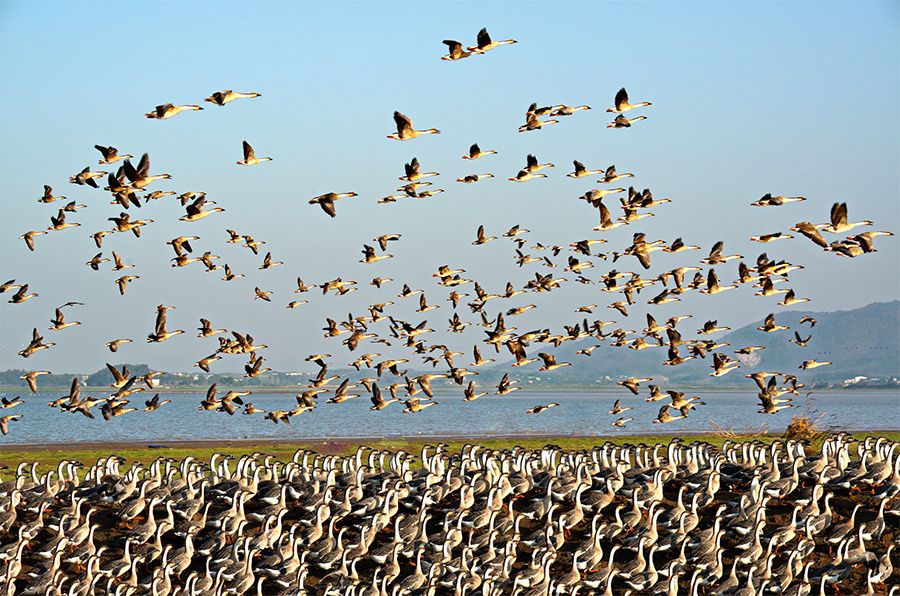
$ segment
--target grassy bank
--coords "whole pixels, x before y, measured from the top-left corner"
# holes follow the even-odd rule
[[[180,459],[189,456],[206,461],[215,452],[236,456],[256,452],[268,454],[282,460],[290,459],[297,449],[308,449],[322,454],[341,455],[352,455],[360,445],[379,450],[403,450],[417,454],[424,444],[435,444],[439,439],[398,439],[365,440],[322,440],[289,442],[237,441],[212,444],[191,442],[154,447],[136,444],[118,446],[111,444],[80,446],[3,446],[0,450],[0,464],[14,468],[21,462],[38,462],[40,472],[53,468],[63,459],[80,461],[88,465],[100,457],[116,454],[125,458],[128,465],[136,461],[146,464],[159,456]],[[588,449],[606,442],[617,444],[643,444],[667,443],[676,437],[672,435],[651,435],[645,436],[589,437],[545,437],[529,438],[519,437],[501,438],[444,440],[451,451],[459,451],[464,444],[476,442],[489,449],[507,449],[516,446],[533,449],[552,444],[566,450]],[[680,435],[685,443],[701,441],[720,447],[726,440],[771,442],[781,437],[777,435],[748,434],[731,437],[714,434]],[[876,433],[895,441],[900,440],[900,432]],[[864,439],[870,433],[853,433],[855,439]],[[816,452],[819,444],[813,441],[808,452]]]

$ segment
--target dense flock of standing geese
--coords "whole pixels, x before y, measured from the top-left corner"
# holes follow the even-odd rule
[[[874,438],[855,444],[844,434],[829,437],[817,455],[807,455],[801,443],[703,445],[599,446],[586,453],[555,449],[490,451],[473,444],[453,455],[442,446],[424,449],[417,462],[410,454],[360,450],[354,458],[326,457],[301,451],[288,463],[257,453],[235,461],[218,454],[207,462],[161,458],[123,471],[120,457],[100,458],[81,478],[81,462],[67,461],[41,476],[26,463],[0,489],[0,586],[5,594],[536,594],[803,594],[851,585],[854,593],[884,593],[893,575],[900,462],[897,443]],[[491,393],[470,378],[508,351],[514,368],[534,364],[547,373],[569,366],[549,351],[567,341],[594,340],[577,353],[587,358],[600,343],[633,350],[663,349],[670,367],[698,358],[710,361],[710,376],[726,376],[742,366],[713,336],[730,328],[709,319],[689,338],[684,313],[661,322],[648,313],[644,330],[612,329],[615,321],[589,320],[598,304],[582,305],[572,326],[519,331],[508,320],[539,307],[505,302],[524,293],[550,292],[575,281],[611,295],[607,308],[625,317],[639,299],[653,306],[679,301],[688,292],[712,295],[750,285],[758,296],[788,306],[808,301],[786,286],[789,274],[803,266],[762,253],[749,265],[717,240],[704,257],[649,276],[653,254],[703,251],[679,237],[670,242],[635,232],[629,245],[601,253],[602,234],[561,246],[526,241],[529,229],[479,226],[472,245],[508,241],[516,267],[534,266],[534,275],[521,289],[508,282],[503,290],[465,276],[465,269],[445,263],[432,275],[450,306],[447,334],[460,334],[470,325],[482,326],[486,337],[464,353],[432,340],[428,319],[405,321],[390,312],[396,301],[411,301],[420,315],[446,306],[407,283],[376,275],[369,284],[386,296],[363,314],[325,319],[324,335],[358,356],[349,365],[374,374],[356,381],[329,373],[333,354],[309,354],[319,373],[289,406],[264,412],[246,398],[252,392],[210,386],[198,408],[203,411],[257,415],[278,425],[317,408],[320,395],[333,405],[368,394],[372,409],[416,413],[435,406],[433,380],[457,384],[466,402],[521,389],[507,373]],[[140,291],[141,274],[116,250],[106,257],[102,241],[111,234],[140,236],[155,220],[138,216],[152,202],[172,196],[184,208],[186,225],[226,211],[203,192],[149,190],[151,184],[173,178],[169,173],[151,174],[150,155],[135,156],[98,144],[101,165],[118,166],[113,173],[83,168],[69,183],[109,192],[120,213],[107,219],[114,227],[89,234],[99,252],[84,264],[95,272],[105,266],[120,274],[111,292]],[[570,178],[594,179],[600,186],[579,196],[597,213],[596,233],[634,224],[672,201],[620,183],[635,174],[574,160]],[[155,394],[139,406],[135,394],[154,389],[158,371],[140,375],[108,363],[113,390],[103,397],[82,395],[80,379],[48,405],[64,413],[111,419],[137,411],[152,412],[171,402]],[[874,222],[849,220],[847,203],[834,203],[827,223],[798,222],[789,229],[751,237],[763,244],[802,236],[837,257],[854,258],[876,251],[874,239],[892,232],[857,230]],[[193,364],[205,372],[227,356],[244,357],[247,378],[267,374],[265,346],[244,330],[222,329],[200,317],[197,337],[217,340],[215,351]],[[628,394],[661,403],[654,424],[684,419],[703,401],[653,383],[653,378],[628,377],[617,382]],[[788,370],[749,372],[764,415],[787,408],[805,384]],[[196,257],[200,236],[184,234],[170,239],[171,265],[221,273],[223,283],[243,278],[210,249]],[[396,193],[378,200],[379,205],[433,197],[446,191],[427,179],[440,176],[411,158]],[[518,132],[531,133],[591,107],[531,104]],[[649,101],[632,103],[624,87],[615,94],[608,128],[641,127]],[[50,217],[50,227],[21,235],[30,252],[40,250],[39,236],[81,226],[71,219],[84,205],[71,200]],[[386,233],[364,241],[360,263],[373,264],[400,255],[401,234]],[[445,60],[475,59],[514,40],[495,41],[482,29],[473,47],[448,39]],[[339,297],[358,290],[358,281],[338,277],[312,285],[297,277],[297,295],[318,291],[339,306]],[[160,304],[146,342],[161,343],[188,332],[168,325],[169,305]],[[521,183],[548,177],[555,166],[530,154],[510,181]],[[393,141],[441,134],[437,128],[415,128],[412,118],[395,110]],[[309,198],[331,218],[358,193],[346,189]],[[82,324],[68,314],[82,303],[71,301],[54,309],[49,329],[51,335]],[[803,348],[812,338],[779,323],[774,311],[757,327],[761,333],[794,333],[790,341]],[[13,305],[40,297],[25,280],[0,284]],[[229,228],[223,240],[259,254],[267,242]],[[166,103],[145,115],[161,121],[204,107]],[[609,413],[614,427],[626,427],[634,407],[618,399]],[[219,106],[261,95],[222,90],[204,99]],[[35,326],[23,359],[54,347]],[[766,194],[751,205],[775,208],[807,198]],[[280,296],[259,278],[249,299],[271,302]],[[270,162],[244,140],[240,166]],[[621,261],[639,264],[637,272],[609,268],[592,280],[589,269]],[[498,153],[474,143],[461,157],[471,163]],[[481,171],[456,178],[463,184],[482,183],[496,174]],[[31,370],[22,376],[33,394],[46,370]],[[266,250],[259,271],[288,265]],[[375,343],[406,350],[391,356],[364,350]],[[105,344],[113,354],[135,340],[116,336]],[[68,201],[47,185],[38,203]],[[0,415],[0,430],[5,436],[21,414]],[[719,281],[729,261],[737,261],[737,280]],[[808,358],[794,370],[805,371],[831,363]],[[5,412],[25,402],[19,397],[0,401]],[[554,402],[527,409],[534,415],[562,405]],[[731,352],[746,356],[764,346],[742,346]],[[286,309],[302,308],[306,299],[287,302]],[[618,196],[620,217],[606,204]],[[434,372],[409,372],[420,363]]]
[[[427,595],[722,594],[749,596],[760,594],[896,594],[900,467],[900,444],[881,437],[855,441],[846,435],[832,435],[814,455],[800,442],[704,444],[601,445],[579,453],[558,448],[491,450],[470,444],[453,454],[444,445],[424,446],[420,455],[359,448],[355,456],[337,457],[299,451],[286,463],[259,452],[236,458],[217,453],[208,460],[159,458],[145,466],[111,455],[89,466],[67,459],[39,478],[33,465],[21,463],[12,479],[0,484],[0,589],[4,595],[248,594],[376,596]]]

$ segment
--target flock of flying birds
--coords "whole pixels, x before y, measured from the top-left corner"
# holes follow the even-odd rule
[[[514,245],[513,261],[520,267],[535,266],[534,277],[518,289],[509,282],[501,293],[490,293],[482,282],[464,277],[465,269],[442,264],[433,275],[453,310],[446,332],[457,334],[473,323],[485,327],[483,344],[496,353],[508,349],[517,368],[541,361],[540,371],[549,372],[571,364],[557,361],[549,349],[565,342],[592,339],[595,343],[576,352],[588,358],[601,341],[631,350],[665,349],[665,365],[678,366],[693,358],[710,359],[713,377],[728,374],[741,366],[711,335],[730,329],[714,320],[706,321],[691,339],[684,337],[683,321],[693,315],[673,316],[661,324],[649,313],[644,330],[609,329],[615,322],[586,318],[598,305],[585,305],[575,311],[586,316],[556,334],[548,328],[520,333],[506,321],[538,306],[498,306],[522,293],[552,292],[570,279],[554,275],[554,258],[566,252],[564,269],[580,284],[595,285],[615,299],[605,306],[626,317],[641,293],[655,294],[645,302],[653,306],[678,301],[689,291],[712,296],[750,283],[759,297],[781,296],[780,307],[809,301],[785,286],[789,273],[803,266],[760,254],[751,267],[740,254],[726,254],[723,241],[714,242],[707,256],[654,275],[611,268],[594,280],[587,275],[603,260],[613,264],[632,256],[645,272],[651,269],[652,252],[688,253],[702,249],[677,238],[669,242],[634,232],[630,245],[605,253],[594,248],[608,242],[600,236],[571,242],[568,247],[536,243],[526,249],[528,230],[515,225],[501,235]],[[478,343],[471,348],[474,360],[466,366],[458,361],[465,354],[428,339],[434,331],[427,320],[410,322],[391,315],[392,299],[368,305],[367,313],[340,320],[326,317],[325,334],[358,355],[350,366],[375,373],[356,382],[328,373],[332,354],[314,354],[305,359],[319,365],[319,373],[296,399],[296,406],[265,412],[244,399],[250,391],[220,391],[213,384],[198,408],[228,413],[261,414],[277,424],[315,408],[319,395],[331,394],[327,403],[337,404],[361,395],[353,391],[364,387],[376,411],[401,401],[407,414],[434,406],[432,380],[448,378],[463,388],[463,400],[473,401],[488,394],[467,378],[495,359],[484,358]],[[172,195],[186,210],[181,222],[192,223],[224,211],[203,193],[149,190],[151,184],[172,178],[169,173],[152,174],[146,152],[134,167],[132,154],[121,154],[115,147],[96,145],[102,165],[120,164],[115,172],[94,171],[88,166],[68,180],[73,184],[99,190],[101,179],[121,213],[108,218],[114,227],[90,234],[99,251],[84,264],[96,271],[109,262],[116,273],[135,268],[114,251],[106,258],[102,249],[105,235],[131,233],[138,242],[143,228],[155,220],[134,216],[151,203]],[[605,187],[592,189],[580,196],[600,217],[594,232],[605,232],[655,215],[649,210],[671,202],[669,198],[655,199],[650,190],[610,186],[634,174],[617,172],[615,166],[592,170],[575,159],[571,178],[592,178]],[[871,221],[848,221],[847,203],[834,203],[827,223],[802,221],[789,228],[834,255],[853,258],[875,251],[874,239],[892,232],[856,230],[874,225]],[[106,420],[139,410],[129,403],[134,394],[154,387],[153,378],[163,373],[136,375],[108,364],[115,391],[103,398],[81,395],[79,378],[73,380],[70,392],[48,405],[93,418],[92,408],[97,405]],[[208,319],[200,319],[198,338],[218,337],[218,349],[194,364],[207,373],[214,362],[232,354],[246,356],[245,375],[252,378],[268,373],[261,345],[249,333],[216,328]],[[631,377],[617,383],[637,397],[648,382],[647,402],[665,401],[653,422],[661,424],[686,417],[702,400],[649,383],[654,379]],[[774,413],[788,406],[803,385],[794,374],[759,371],[746,375],[758,385],[761,413]],[[195,235],[178,235],[166,243],[174,250],[173,268],[201,264],[207,272],[221,271],[226,283],[242,277],[210,251],[194,257]],[[431,197],[445,190],[429,188],[438,172],[424,171],[415,157],[405,167],[398,193],[378,200],[380,204]],[[534,131],[591,107],[556,105],[542,107],[532,103],[518,132]],[[36,237],[82,225],[66,218],[87,206],[70,200],[52,216],[47,230],[28,231],[21,236],[30,251],[37,251]],[[441,59],[454,61],[480,55],[516,40],[493,41],[483,28],[474,47],[445,39],[450,52]],[[376,275],[369,284],[399,300],[417,300],[420,314],[440,308],[421,291],[404,284],[398,294],[387,288],[394,280]],[[626,117],[626,113],[652,105],[648,102],[631,103],[624,87],[615,95],[610,128],[629,128],[647,116]],[[339,277],[311,286],[298,277],[296,294],[320,289],[323,295],[342,296],[357,290],[357,282]],[[386,249],[402,235],[386,233],[363,245],[361,263],[372,264],[394,257]],[[168,329],[167,313],[173,306],[159,305],[147,342],[162,343],[186,331]],[[441,132],[436,128],[415,129],[410,118],[394,111],[396,131],[387,138],[404,141]],[[524,167],[509,180],[520,183],[549,176],[541,171],[555,166],[528,154]],[[330,192],[308,200],[334,219],[337,201],[359,196],[354,192]],[[27,284],[10,280],[0,286],[0,293],[12,292],[9,302],[16,305],[39,296]],[[164,120],[202,107],[167,103],[146,114],[146,118]],[[66,318],[67,308],[81,304],[70,301],[56,309],[49,329],[55,334],[81,323]],[[264,241],[228,228],[226,243],[242,245],[257,255]],[[204,99],[221,107],[233,101],[260,97],[259,93],[240,93],[224,89]],[[19,352],[24,359],[56,345],[34,328],[32,341]],[[366,344],[400,345],[408,351],[408,357],[383,357],[380,353],[365,351]],[[777,207],[807,199],[767,194],[751,204],[758,207]],[[445,371],[411,375],[405,368],[415,356],[435,370],[442,363]],[[244,140],[242,166],[258,165],[273,158],[257,157],[252,146]],[[620,415],[632,409],[618,400],[609,414],[617,417],[611,424],[623,428],[632,418]],[[776,333],[789,330],[771,313],[758,328],[761,332]],[[462,159],[475,161],[497,153],[473,143]],[[737,260],[737,280],[729,284],[720,283],[721,267]],[[794,238],[787,230],[751,237],[763,244]],[[503,396],[520,389],[506,373],[493,394]],[[124,273],[114,281],[121,296],[141,275]],[[67,200],[47,185],[38,202],[46,204]],[[482,245],[498,239],[480,225],[472,245]],[[457,177],[457,182],[471,184],[495,176],[491,172]],[[50,371],[33,370],[22,377],[36,393],[38,377]],[[266,251],[259,270],[286,265]],[[144,411],[152,411],[170,402],[155,396],[145,401]],[[253,300],[271,301],[273,292],[255,286]],[[112,353],[133,339],[116,337],[105,344]],[[605,202],[616,195],[623,215],[615,218]],[[0,416],[0,429],[4,434],[19,415]],[[803,371],[831,363],[809,359],[799,366]],[[802,347],[811,339],[794,330],[793,342]],[[751,354],[764,346],[745,346],[734,351],[739,355]],[[528,413],[538,414],[559,403],[535,405]],[[10,409],[24,402],[3,398],[0,408]],[[303,306],[307,299],[288,302],[288,310]],[[462,301],[476,320],[464,320]],[[800,322],[816,325],[810,316]]]

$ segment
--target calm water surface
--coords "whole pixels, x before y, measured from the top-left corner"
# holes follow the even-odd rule
[[[726,428],[738,431],[783,431],[795,412],[819,417],[821,426],[844,430],[900,430],[900,392],[892,391],[815,393],[812,397],[794,397],[795,407],[772,415],[757,414],[757,401],[753,393],[698,392],[707,405],[698,407],[688,418],[660,426],[651,422],[663,402],[649,403],[624,391],[537,393],[522,391],[506,397],[486,396],[472,403],[463,402],[460,393],[435,394],[438,405],[416,414],[401,414],[402,405],[393,404],[382,412],[369,412],[370,401],[363,397],[340,404],[320,402],[316,411],[293,417],[290,425],[276,425],[259,415],[245,415],[197,410],[203,394],[161,394],[172,402],[153,412],[135,412],[104,422],[98,407],[94,408],[96,420],[50,408],[45,404],[61,394],[2,394],[8,397],[22,396],[26,403],[1,413],[23,415],[22,419],[9,423],[10,434],[0,437],[0,445],[18,443],[58,443],[134,441],[327,438],[336,437],[375,437],[528,435],[607,435],[658,432],[681,434]],[[261,409],[291,409],[296,403],[292,393],[256,394],[245,398]],[[617,417],[606,414],[617,398],[634,409],[622,415],[635,418],[624,430],[609,425]],[[562,404],[539,415],[524,414],[532,406],[551,402]],[[131,406],[139,407],[153,393],[133,396]]]

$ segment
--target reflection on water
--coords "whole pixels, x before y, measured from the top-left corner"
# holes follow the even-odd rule
[[[0,438],[0,443],[43,443],[239,439],[426,436],[473,436],[542,434],[553,435],[604,435],[664,432],[679,434],[720,429],[782,432],[795,412],[821,416],[820,426],[849,430],[891,430],[900,428],[900,395],[897,391],[820,393],[794,399],[796,407],[771,415],[760,415],[754,393],[698,393],[707,404],[699,407],[686,419],[660,426],[651,422],[663,402],[647,403],[625,391],[538,393],[524,391],[507,396],[486,396],[472,403],[463,402],[460,393],[437,393],[439,405],[415,414],[401,414],[402,406],[394,403],[382,412],[369,412],[370,401],[364,396],[338,405],[320,402],[316,411],[292,418],[291,425],[275,425],[259,414],[247,416],[197,410],[202,394],[162,394],[173,402],[153,412],[135,412],[104,422],[97,406],[93,420],[78,414],[63,413],[45,404],[61,394],[21,395],[27,402],[2,414],[23,414],[23,419],[9,423],[10,434]],[[246,398],[261,409],[290,409],[296,404],[292,393],[255,394]],[[625,429],[609,426],[616,417],[607,414],[616,399],[635,409],[620,415],[635,418]],[[539,415],[527,415],[524,411],[533,406],[551,402],[562,404]],[[141,407],[148,396],[135,395],[131,405]]]

